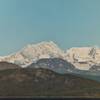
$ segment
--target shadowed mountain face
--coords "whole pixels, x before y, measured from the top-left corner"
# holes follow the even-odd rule
[[[64,74],[66,75],[59,74],[47,69],[37,68],[38,69],[28,68],[24,68],[19,69],[9,69],[1,71],[0,72],[0,96],[87,96],[96,97],[100,96],[100,83],[90,80],[78,77],[74,75],[68,74]]]
[[[60,58],[48,58],[50,59],[46,58],[45,59],[41,59],[37,61],[37,62],[32,64],[29,66],[27,67],[30,68],[44,68],[52,70],[59,73],[63,73],[63,74],[67,72],[70,72],[75,70],[75,67],[73,65],[66,61]]]

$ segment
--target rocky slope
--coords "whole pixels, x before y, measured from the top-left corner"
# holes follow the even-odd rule
[[[41,59],[36,62],[37,63],[33,63],[27,67],[30,68],[40,68],[49,69],[58,73],[64,74],[65,73],[72,72],[76,70],[74,66],[70,63],[65,60],[64,60],[60,58],[43,58],[45,59]]]
[[[46,97],[52,96],[56,96],[60,97],[65,96],[73,96],[90,97],[100,97],[100,83],[87,79],[78,77],[74,75],[68,74],[64,74],[64,75],[56,73],[50,70],[46,69],[39,68],[35,69],[27,68],[23,68],[19,69],[9,69],[1,71],[0,72],[0,97],[5,96],[6,97],[13,96],[11,97],[20,96],[48,96]]]

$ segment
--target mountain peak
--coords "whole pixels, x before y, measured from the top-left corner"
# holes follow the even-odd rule
[[[35,62],[40,59],[45,58],[64,58],[64,53],[53,41],[49,41],[49,42],[44,41],[36,44],[29,44],[19,51],[17,53],[3,57],[1,57],[0,61],[5,61],[17,64],[25,67],[26,66],[34,62]]]
[[[34,44],[32,43],[27,45],[26,47],[32,47],[36,46],[45,45],[57,46],[56,43],[55,43],[52,41],[42,41],[42,42]]]

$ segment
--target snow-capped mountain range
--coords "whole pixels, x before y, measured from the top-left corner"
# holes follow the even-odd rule
[[[50,41],[48,42],[43,42],[35,44],[30,44],[25,47],[19,51],[13,54],[6,56],[0,56],[0,62],[5,61],[7,62],[16,64],[21,66],[22,67],[26,67],[34,62],[36,62],[40,59],[45,58],[60,58],[65,60],[69,62],[74,65],[76,69],[83,70],[87,70],[91,69],[91,67],[95,65],[96,66],[100,66],[100,48],[94,47],[81,47],[71,48],[65,51],[60,49],[54,42]]]
[[[63,58],[64,56],[64,52],[58,48],[56,44],[55,44],[51,41],[49,42],[43,42],[35,44],[30,44],[25,47],[16,53],[6,56],[2,56],[0,57],[0,61],[4,61],[17,64],[23,67],[25,67],[29,65],[34,62],[35,62],[40,59],[45,58]]]

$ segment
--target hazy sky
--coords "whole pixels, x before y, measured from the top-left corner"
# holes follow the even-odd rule
[[[68,48],[72,47],[98,45],[100,46],[100,0],[0,0],[0,55],[6,55],[19,50],[24,46],[27,44],[32,43],[36,43],[42,41],[50,41],[50,40],[55,42],[62,48]]]

